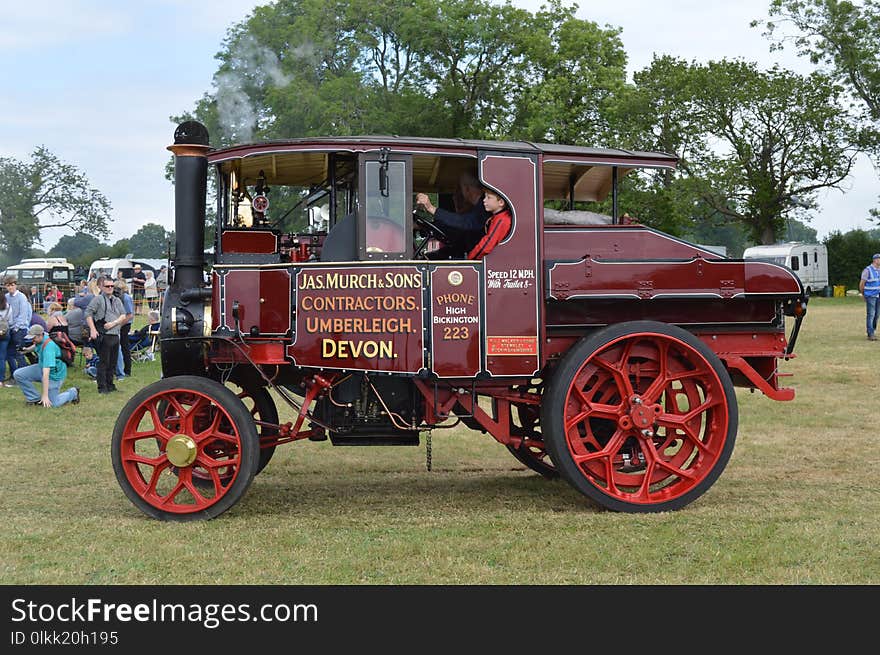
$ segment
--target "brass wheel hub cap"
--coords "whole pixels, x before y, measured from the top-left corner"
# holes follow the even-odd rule
[[[181,467],[185,467],[190,465],[195,461],[197,454],[197,447],[195,441],[187,435],[181,434],[177,434],[168,441],[166,448],[166,454],[168,459],[174,466]]]

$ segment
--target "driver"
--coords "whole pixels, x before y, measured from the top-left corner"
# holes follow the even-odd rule
[[[456,211],[452,212],[433,205],[428,195],[424,193],[417,193],[416,203],[433,216],[435,222],[450,238],[450,243],[426,255],[430,259],[461,259],[476,246],[486,233],[486,224],[491,214],[483,205],[483,188],[475,177],[468,173],[462,173],[455,196]]]

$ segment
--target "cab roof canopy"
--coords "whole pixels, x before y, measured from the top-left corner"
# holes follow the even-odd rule
[[[665,153],[633,151],[540,143],[388,136],[353,136],[349,137],[312,137],[235,146],[211,151],[208,157],[210,163],[219,164],[224,174],[232,171],[247,184],[253,184],[262,170],[268,185],[278,184],[306,187],[322,183],[328,178],[328,155],[377,151],[386,146],[393,154],[413,154],[413,191],[450,191],[454,189],[461,173],[465,171],[476,172],[476,160],[481,153],[543,156],[543,191],[545,200],[568,200],[573,185],[575,201],[601,201],[611,192],[614,167],[620,179],[635,168],[675,168],[677,157]]]

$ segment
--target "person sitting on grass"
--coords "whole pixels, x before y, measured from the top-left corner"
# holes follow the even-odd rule
[[[75,305],[75,299],[72,298],[68,300],[67,311],[64,316],[68,324],[68,335],[75,345],[82,345],[89,340],[88,326],[86,325],[84,311]]]
[[[41,405],[45,407],[59,407],[69,402],[75,404],[79,403],[79,389],[74,387],[62,392],[61,387],[67,376],[67,366],[61,358],[61,349],[39,325],[32,325],[25,338],[25,343],[31,342],[28,349],[36,353],[38,361],[34,364],[16,369],[13,375],[24,396],[27,405]],[[36,382],[42,383],[42,393],[38,392],[35,387]]]
[[[51,302],[48,307],[48,314],[46,320],[46,326],[47,330],[50,334],[55,331],[60,331],[69,334],[69,328],[68,321],[63,312],[61,304],[56,302]]]

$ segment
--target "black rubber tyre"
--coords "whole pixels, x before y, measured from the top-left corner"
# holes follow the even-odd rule
[[[546,447],[558,471],[573,487],[603,507],[615,511],[638,513],[677,510],[687,505],[706,492],[722,473],[733,451],[738,423],[737,399],[729,376],[717,355],[697,337],[679,327],[652,321],[634,321],[609,326],[579,341],[567,352],[549,381],[542,410],[542,427]]]
[[[518,461],[539,474],[548,479],[555,479],[559,477],[559,473],[553,464],[545,450],[532,451],[528,445],[524,445],[519,448],[515,448],[511,446],[505,446],[508,450]]]
[[[267,388],[246,380],[240,381],[234,373],[225,386],[230,387],[249,410],[253,420],[274,425],[278,425],[278,414],[276,406]],[[259,474],[266,466],[274,454],[276,446],[263,447],[261,445],[256,473]],[[259,425],[255,424],[259,440],[274,439],[278,432],[277,428],[266,425]]]
[[[547,451],[542,434],[539,430],[540,426],[540,406],[520,404],[514,406],[520,424],[524,430],[529,432],[530,436],[526,434],[526,440],[517,448],[506,446],[509,451],[518,461],[547,479],[555,479],[560,476]]]
[[[125,405],[115,423],[111,445],[111,461],[119,484],[132,503],[147,515],[160,520],[186,521],[211,519],[229,509],[245,494],[255,475],[259,459],[259,443],[253,419],[247,408],[231,390],[211,379],[189,375],[164,378],[138,391]],[[167,445],[174,438],[189,440],[195,444],[196,459],[188,465],[181,461],[177,467],[169,459]],[[192,473],[198,467],[215,471],[211,493],[194,483]],[[225,459],[218,462],[206,449],[217,442],[223,442]]]

